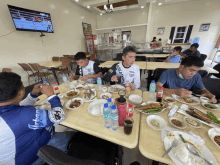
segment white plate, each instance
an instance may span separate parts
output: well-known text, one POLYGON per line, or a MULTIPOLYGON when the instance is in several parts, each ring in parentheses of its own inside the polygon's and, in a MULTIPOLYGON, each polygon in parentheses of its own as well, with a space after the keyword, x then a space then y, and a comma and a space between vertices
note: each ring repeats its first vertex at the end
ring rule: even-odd
POLYGON ((199 103, 186 103, 181 100, 180 96, 176 96, 175 99, 179 102, 183 103, 184 104, 192 105, 196 105, 200 104, 200 99, 196 97, 192 96, 190 96, 190 98, 198 102, 199 103))
POLYGON ((209 128, 208 134, 210 138, 213 142, 215 144, 220 148, 220 147, 214 140, 215 135, 216 136, 220 136, 220 129, 218 128, 211 128, 210 130, 209 128))
POLYGON ((81 90, 85 88, 85 85, 84 87, 81 83, 80 85, 76 85, 75 89, 76 88, 76 90, 81 90), (78 88, 80 88, 81 86, 81 89, 77 89, 78 88))
POLYGON ((176 100, 172 97, 165 97, 164 100, 166 102, 170 105, 173 105, 174 102, 175 104, 176 100), (173 101, 171 102, 166 100, 168 100, 169 99, 173 101))
POLYGON ((202 105, 202 106, 207 109, 212 110, 219 110, 219 106, 216 104, 206 103, 204 102, 200 104, 202 105), (215 109, 209 108, 205 106, 205 104, 209 104, 213 106, 214 108, 215 106, 215 109))
POLYGON ((138 104, 142 103, 142 97, 138 95, 131 95, 130 94, 129 99, 133 104, 138 104))
POLYGON ((121 85, 112 85, 110 89, 110 92, 114 93, 118 93, 118 92, 120 89, 125 90, 125 87, 121 85), (117 91, 113 91, 112 87, 113 88, 117 88, 119 90, 117 91))
POLYGON ((174 127, 178 128, 179 129, 185 129, 187 126, 186 122, 181 118, 172 116, 173 117, 169 117, 169 119, 168 119, 170 124, 174 127), (175 119, 181 122, 182 123, 182 127, 179 127, 175 125, 170 121, 174 119, 175 119))
MULTIPOLYGON (((134 109, 144 114, 150 115, 154 115, 159 114, 166 110, 166 109, 171 108, 169 106, 167 107, 162 109, 161 112, 155 113, 147 113, 142 110, 136 108, 134 109)), ((144 102, 146 103, 142 103, 141 105, 145 105, 153 103, 160 103, 158 102, 144 102)))
POLYGON ((190 126, 196 128, 202 128, 202 122, 201 124, 200 120, 194 118, 189 116, 184 116, 184 118, 183 118, 186 123, 190 126), (194 120, 197 124, 197 126, 195 126, 191 124, 186 121, 187 118, 194 120))
MULTIPOLYGON (((191 142, 194 146, 195 144, 196 148, 200 149, 201 156, 210 162, 214 165, 217 165, 217 162, 214 156, 208 148, 203 144, 197 140, 197 139, 190 135, 186 133, 178 131, 172 131, 175 136, 175 139, 170 139, 166 136, 165 135, 164 142, 165 150, 168 150, 170 147, 173 141, 176 139, 179 141, 182 141, 180 137, 179 138, 179 134, 181 134, 185 140, 191 142)), ((172 160, 176 165, 184 165, 175 154, 175 150, 173 148, 168 154, 172 160)), ((207 165, 206 161, 205 163, 204 161, 204 165, 207 165)))
POLYGON ((208 103, 209 98, 205 97, 202 97, 201 95, 200 100, 201 102, 205 102, 208 103))
MULTIPOLYGON (((108 96, 110 99, 112 96, 112 94, 110 93, 103 93, 101 94, 100 95, 100 99, 104 99, 101 97, 105 95, 108 96)), ((107 99, 106 98, 106 100, 107 100, 107 99)))
POLYGON ((70 99, 66 104, 67 105, 65 105, 68 110, 74 110, 82 106, 84 102, 85 101, 81 98, 72 98, 74 99, 70 99), (69 107, 72 101, 73 102, 75 100, 80 100, 81 101, 81 105, 79 107, 75 108, 71 108, 69 107))
POLYGON ((149 115, 146 119, 147 122, 150 127, 156 130, 162 130, 166 128, 167 124, 165 120, 161 117, 156 115, 149 115), (160 128, 158 128, 152 125, 151 122, 152 120, 156 120, 160 125, 160 128))
POLYGON ((89 85, 85 85, 84 88, 86 89, 90 88, 90 89, 94 88, 94 85, 92 84, 87 84, 89 85))
POLYGON ((68 91, 63 95, 67 98, 73 98, 79 95, 80 93, 80 91, 78 90, 71 90, 69 91, 68 91), (78 94, 72 97, 67 96, 67 93, 71 91, 76 91, 77 93, 78 94))
POLYGON ((85 99, 85 93, 83 97, 85 103, 86 102, 90 102, 95 100, 97 95, 96 90, 95 89, 91 89, 94 93, 91 97, 91 99, 85 99))
POLYGON ((89 104, 88 108, 88 112, 93 115, 96 116, 102 116, 103 114, 103 108, 105 103, 107 103, 107 100, 103 99, 100 99, 96 100, 89 104), (94 108, 96 106, 100 107, 100 112, 96 114, 94 114, 92 110, 93 110, 93 106, 94 108))
MULTIPOLYGON (((42 102, 40 104, 44 104, 44 105, 41 106, 40 108, 45 110, 51 110, 51 106, 50 103, 48 102, 48 100, 46 100, 42 102), (45 104, 44 103, 45 103, 45 104), (47 103, 47 104, 46 104, 47 103)), ((61 105, 63 106, 64 105, 64 101, 63 100, 60 100, 61 101, 61 105)))

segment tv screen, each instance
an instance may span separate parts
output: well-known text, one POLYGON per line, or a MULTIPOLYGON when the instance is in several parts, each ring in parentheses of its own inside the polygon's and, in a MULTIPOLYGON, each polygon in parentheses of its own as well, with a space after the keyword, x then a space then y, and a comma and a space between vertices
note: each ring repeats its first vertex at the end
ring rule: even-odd
POLYGON ((54 32, 53 28, 50 14, 48 13, 36 11, 22 8, 9 5, 8 6, 9 10, 11 14, 12 19, 13 19, 16 30, 30 31, 41 32, 45 32, 52 33, 54 32))

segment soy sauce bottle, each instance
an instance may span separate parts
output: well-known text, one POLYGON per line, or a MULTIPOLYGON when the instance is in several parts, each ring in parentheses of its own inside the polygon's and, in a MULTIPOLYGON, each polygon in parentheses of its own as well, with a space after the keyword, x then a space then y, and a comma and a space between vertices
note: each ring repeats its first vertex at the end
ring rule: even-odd
POLYGON ((162 102, 163 94, 163 87, 160 87, 160 88, 157 93, 156 100, 158 102, 162 102))

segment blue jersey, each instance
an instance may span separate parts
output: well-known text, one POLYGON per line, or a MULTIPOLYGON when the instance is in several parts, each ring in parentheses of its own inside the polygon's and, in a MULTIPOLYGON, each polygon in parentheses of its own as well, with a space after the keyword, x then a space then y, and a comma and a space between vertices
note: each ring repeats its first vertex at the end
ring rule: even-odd
POLYGON ((37 154, 40 147, 46 145, 49 141, 53 132, 52 126, 55 122, 57 124, 61 122, 65 119, 65 114, 62 108, 60 101, 58 97, 54 95, 48 98, 48 100, 51 104, 52 110, 45 110, 32 106, 37 100, 37 96, 29 94, 27 98, 20 103, 20 106, 16 105, 9 105, 0 107, 0 148, 0 165, 26 165, 32 163, 38 159, 37 154))

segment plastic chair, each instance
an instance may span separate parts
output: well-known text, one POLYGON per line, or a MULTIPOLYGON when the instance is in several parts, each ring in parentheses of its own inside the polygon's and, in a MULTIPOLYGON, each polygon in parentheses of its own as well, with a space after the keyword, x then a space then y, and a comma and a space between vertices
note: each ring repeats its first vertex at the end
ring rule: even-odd
POLYGON ((60 61, 67 61, 69 59, 65 57, 60 57, 60 61))
POLYGON ((207 77, 208 76, 208 72, 205 70, 201 70, 197 72, 202 76, 200 77, 207 77))
POLYGON ((218 64, 214 66, 213 69, 217 70, 219 73, 217 74, 212 74, 215 76, 219 78, 220 78, 220 68, 220 64, 218 64))
POLYGON ((202 53, 200 57, 204 62, 206 60, 207 56, 208 55, 203 54, 202 53))
POLYGON ((36 81, 34 82, 37 82, 35 78, 37 76, 33 71, 29 65, 25 63, 18 63, 18 65, 20 65, 24 71, 26 71, 28 75, 28 81, 30 86, 30 78, 32 78, 36 81))
POLYGON ((12 69, 10 68, 4 68, 3 67, 2 72, 12 72, 12 69))
POLYGON ((69 71, 68 72, 68 67, 70 67, 70 61, 68 61, 64 60, 63 62, 62 60, 62 69, 59 69, 59 72, 57 73, 62 74, 64 73, 69 75, 70 74, 72 73, 69 71))
POLYGON ((60 57, 52 57, 52 61, 59 61, 60 59, 60 57))

